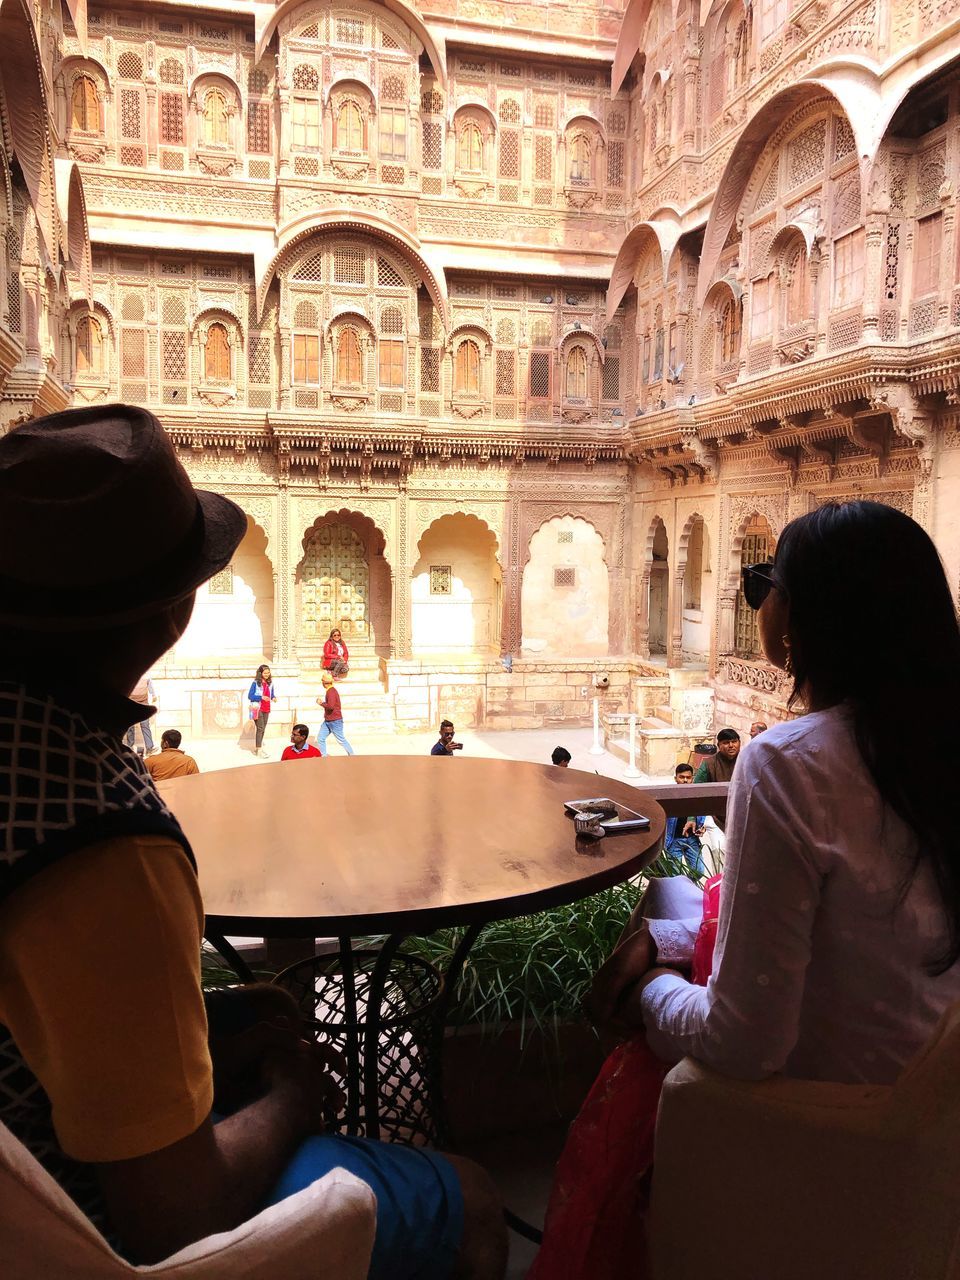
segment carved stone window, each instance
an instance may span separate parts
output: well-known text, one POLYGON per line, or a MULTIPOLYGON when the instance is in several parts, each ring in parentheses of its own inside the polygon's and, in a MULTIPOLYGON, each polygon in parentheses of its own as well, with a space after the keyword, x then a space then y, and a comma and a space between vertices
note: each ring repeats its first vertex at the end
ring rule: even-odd
POLYGON ((247 105, 247 150, 252 154, 261 155, 270 154, 271 150, 270 124, 271 108, 269 102, 261 100, 250 100, 247 105))
POLYGON ((857 305, 863 301, 865 282, 865 230, 859 229, 837 240, 834 245, 833 256, 834 277, 833 304, 839 308, 857 305))
POLYGON ((228 565, 210 578, 207 584, 207 593, 213 595, 234 595, 233 566, 228 565))
POLYGON ((378 379, 380 387, 389 389, 400 388, 404 386, 405 363, 404 358, 404 343, 402 339, 385 339, 381 338, 378 345, 378 379))
POLYGON ((555 589, 572 588, 576 587, 576 568, 572 566, 554 566, 554 579, 553 584, 555 589))
POLYGON ((71 130, 89 133, 99 133, 102 129, 101 107, 98 89, 92 77, 82 74, 74 80, 71 98, 71 130))
POLYGON ((224 323, 216 322, 208 327, 204 349, 204 382, 209 385, 232 382, 230 340, 224 323))
POLYGON ((550 353, 534 351, 530 355, 529 378, 529 394, 531 399, 549 399, 551 392, 551 381, 550 377, 551 361, 550 353))
POLYGON ((584 347, 580 345, 572 345, 567 354, 565 377, 565 395, 567 399, 585 400, 587 396, 587 372, 588 368, 587 353, 584 347))
POLYGON ((399 160, 406 160, 407 148, 407 117, 405 108, 382 107, 379 114, 379 150, 381 158, 399 160))
POLYGON ((463 395, 480 396, 480 354, 478 344, 470 339, 465 339, 457 347, 454 364, 454 393, 463 395))
POLYGON ((203 98, 202 129, 203 143, 208 146, 225 147, 229 145, 229 111, 225 93, 218 89, 210 89, 203 98))
POLYGON ((938 292, 940 279, 943 223, 943 214, 937 213, 917 221, 914 255, 913 288, 913 296, 917 297, 938 292))
POLYGON ((429 570, 430 576, 430 595, 452 595, 452 565, 431 565, 429 570))
POLYGON ((584 133, 580 132, 571 137, 568 144, 568 173, 570 185, 576 185, 589 186, 593 185, 592 148, 590 138, 584 133))
POLYGON ((292 347, 293 351, 293 382, 297 384, 318 385, 320 380, 320 340, 318 334, 294 334, 292 347))
POLYGON ((484 148, 483 137, 480 127, 476 122, 468 120, 462 125, 458 138, 457 156, 459 171, 466 173, 482 173, 484 169, 484 148))
POLYGON ((172 92, 164 91, 159 94, 160 140, 161 144, 180 146, 184 145, 185 138, 184 117, 184 100, 182 92, 172 92))
POLYGON ((366 152, 366 121, 358 103, 351 99, 341 102, 335 118, 334 146, 337 151, 348 154, 359 155, 366 152))
POLYGON ((105 372, 105 347, 102 329, 98 320, 91 316, 82 316, 77 326, 75 369, 78 378, 94 379, 102 377, 105 372))
POLYGON ((338 387, 359 388, 363 383, 362 362, 362 349, 358 333, 354 328, 347 326, 341 330, 337 338, 335 361, 335 382, 338 387))
POLYGON ((318 99, 293 97, 291 107, 291 143, 293 148, 304 150, 318 150, 320 145, 320 105, 318 99))
POLYGON ((781 323, 787 327, 801 324, 811 317, 810 285, 806 245, 799 235, 789 241, 782 254, 780 275, 781 289, 781 323))
POLYGON ((752 343, 763 341, 772 337, 772 312, 773 276, 753 282, 751 293, 750 335, 752 343))
POLYGON ((741 340, 742 310, 740 302, 729 296, 721 306, 717 319, 718 341, 718 362, 721 368, 734 364, 738 360, 741 340))

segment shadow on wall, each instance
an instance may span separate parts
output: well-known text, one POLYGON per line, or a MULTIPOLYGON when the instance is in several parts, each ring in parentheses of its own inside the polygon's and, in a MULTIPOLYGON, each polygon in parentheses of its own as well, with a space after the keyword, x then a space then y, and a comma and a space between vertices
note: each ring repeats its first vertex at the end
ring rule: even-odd
POLYGON ((272 567, 266 553, 266 534, 248 518, 248 528, 230 565, 198 590, 194 612, 188 627, 175 648, 176 661, 207 660, 213 655, 229 658, 254 659, 258 662, 273 659, 274 613, 274 588, 272 567))

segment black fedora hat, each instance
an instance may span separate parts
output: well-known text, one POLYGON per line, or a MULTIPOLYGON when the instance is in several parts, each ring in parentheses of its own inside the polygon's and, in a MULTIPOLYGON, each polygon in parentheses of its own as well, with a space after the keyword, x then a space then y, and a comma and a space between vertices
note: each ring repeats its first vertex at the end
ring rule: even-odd
POLYGON ((0 438, 0 625, 31 630, 86 630, 134 621, 186 596, 229 562, 247 527, 244 512, 224 496, 194 489, 158 419, 145 409, 122 404, 69 410, 28 422, 0 438))

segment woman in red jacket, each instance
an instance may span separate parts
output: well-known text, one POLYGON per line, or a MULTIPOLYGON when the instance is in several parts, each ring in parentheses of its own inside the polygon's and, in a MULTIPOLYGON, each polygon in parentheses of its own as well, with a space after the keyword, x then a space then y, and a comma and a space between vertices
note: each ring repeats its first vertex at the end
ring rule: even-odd
POLYGON ((323 658, 323 668, 329 670, 335 678, 344 677, 348 672, 349 651, 346 643, 342 640, 341 631, 336 628, 331 631, 328 640, 324 643, 323 658))

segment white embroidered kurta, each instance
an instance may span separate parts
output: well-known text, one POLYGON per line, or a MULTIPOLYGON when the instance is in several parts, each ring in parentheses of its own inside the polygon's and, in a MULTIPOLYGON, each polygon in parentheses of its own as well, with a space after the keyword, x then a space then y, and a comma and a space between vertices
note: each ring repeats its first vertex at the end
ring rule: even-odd
MULTIPOLYGON (((779 1071, 795 1078, 888 1084, 927 1040, 944 1009, 960 998, 960 963, 940 977, 930 977, 923 965, 945 948, 946 922, 931 877, 923 865, 900 898, 917 850, 913 835, 882 802, 857 750, 847 710, 837 707, 771 728, 743 749, 731 787, 726 827, 727 851, 713 976, 705 989, 668 974, 650 983, 641 997, 650 1047, 667 1061, 690 1055, 726 1074, 753 1080, 779 1071)), ((892 751, 922 749, 890 742, 892 751)))

